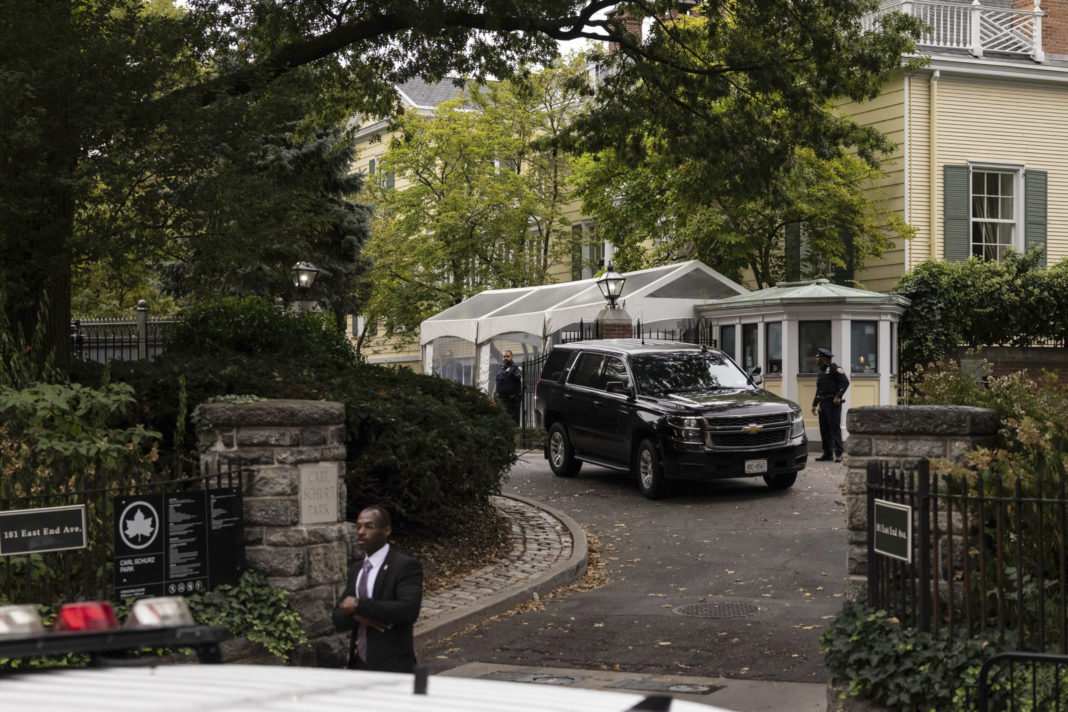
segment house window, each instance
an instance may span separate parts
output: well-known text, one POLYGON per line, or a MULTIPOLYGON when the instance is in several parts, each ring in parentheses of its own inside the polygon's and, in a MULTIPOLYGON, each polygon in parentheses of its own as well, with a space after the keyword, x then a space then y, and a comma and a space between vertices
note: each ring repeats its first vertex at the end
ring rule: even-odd
POLYGON ((373 158, 368 161, 368 176, 374 176, 376 172, 377 164, 377 159, 373 158))
POLYGON ((595 223, 587 221, 573 225, 572 279, 575 280, 592 278, 604 265, 604 242, 598 239, 595 223))
POLYGON ((878 321, 851 321, 851 373, 873 373, 878 371, 878 321))
POLYGON ((750 371, 758 365, 758 329, 759 325, 755 323, 742 325, 742 366, 746 371, 750 371))
POLYGON ((782 371, 782 322, 770 322, 766 324, 766 356, 767 372, 770 374, 780 374, 782 371))
POLYGON ((971 254, 984 260, 1001 261, 1010 249, 1021 250, 1020 235, 1018 202, 1020 172, 1016 170, 1000 170, 973 168, 971 176, 971 254))
POLYGON ((798 321, 798 340, 800 373, 818 373, 817 348, 831 348, 831 321, 798 321))
POLYGON ((733 359, 736 357, 736 325, 726 325, 721 327, 720 332, 720 349, 733 359))

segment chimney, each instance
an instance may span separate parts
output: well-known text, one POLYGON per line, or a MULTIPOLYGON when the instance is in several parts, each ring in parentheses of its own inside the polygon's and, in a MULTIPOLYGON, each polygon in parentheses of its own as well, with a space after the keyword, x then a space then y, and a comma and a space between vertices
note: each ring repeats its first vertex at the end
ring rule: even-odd
POLYGON ((1013 0, 1013 8, 1023 10, 1036 10, 1036 5, 1043 11, 1044 15, 1041 19, 1042 35, 1042 47, 1047 59, 1062 60, 1068 60, 1068 0, 1013 0))

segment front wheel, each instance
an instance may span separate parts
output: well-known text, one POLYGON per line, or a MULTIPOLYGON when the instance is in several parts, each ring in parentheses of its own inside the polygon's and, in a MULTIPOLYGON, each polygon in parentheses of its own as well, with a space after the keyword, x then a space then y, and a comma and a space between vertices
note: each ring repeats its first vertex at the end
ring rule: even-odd
POLYGON ((774 490, 784 490, 790 488, 795 484, 797 477, 797 472, 792 472, 788 473, 783 473, 767 475, 763 475, 763 479, 768 487, 774 490))
POLYGON ((578 474, 582 463, 574 458, 574 453, 566 428, 562 423, 558 422, 552 425, 548 433, 548 450, 550 467, 557 476, 564 477, 572 477, 578 474))
POLYGON ((640 444, 634 460, 634 469, 638 479, 639 488, 644 496, 649 499, 658 499, 664 496, 667 490, 667 482, 664 476, 662 467, 653 442, 646 438, 640 444))

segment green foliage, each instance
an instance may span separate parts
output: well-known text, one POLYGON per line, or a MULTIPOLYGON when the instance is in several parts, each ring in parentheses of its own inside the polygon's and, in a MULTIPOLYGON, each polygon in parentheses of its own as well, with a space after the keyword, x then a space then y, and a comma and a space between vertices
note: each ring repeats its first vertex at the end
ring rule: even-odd
POLYGON ((903 277, 893 291, 913 301, 900 323, 901 365, 906 371, 953 356, 958 344, 974 347, 990 345, 1028 346, 1040 341, 1064 339, 1068 334, 1068 260, 1064 260, 1046 270, 1041 269, 1042 252, 1036 248, 1022 255, 1013 253, 1000 262, 982 261, 974 257, 964 262, 928 261, 915 268, 903 277))
POLYGON ((119 483, 138 481, 146 477, 156 456, 154 445, 161 435, 140 425, 124 425, 135 403, 133 388, 124 383, 105 383, 96 389, 75 383, 35 383, 21 389, 0 386, 0 495, 14 496, 98 488, 119 483))
POLYGON ((1068 472, 1068 384, 1061 383, 1055 374, 1047 373, 1039 380, 1020 372, 997 378, 990 378, 991 364, 981 361, 984 377, 978 378, 953 363, 939 363, 927 371, 918 371, 916 398, 917 404, 965 405, 990 408, 997 412, 1002 422, 999 447, 991 449, 979 448, 965 457, 966 468, 942 462, 942 471, 970 480, 980 477, 990 486, 999 481, 1010 488, 1019 477, 1028 491, 1032 492, 1038 478, 1043 477, 1049 495, 1053 496, 1057 485, 1068 472))
POLYGON ((320 358, 343 360, 355 360, 355 354, 348 339, 325 315, 312 313, 295 313, 258 296, 230 297, 202 303, 184 310, 166 337, 166 350, 171 355, 251 356, 268 354, 279 359, 307 358, 313 360, 320 358))
POLYGON ((570 258, 572 234, 563 213, 570 193, 565 181, 570 171, 570 157, 559 149, 559 136, 587 80, 581 57, 571 57, 540 71, 525 73, 519 78, 481 86, 471 81, 457 98, 437 106, 433 116, 408 111, 394 121, 395 134, 369 182, 367 199, 375 204, 374 230, 366 252, 372 263, 370 300, 362 312, 372 320, 383 317, 386 335, 399 334, 401 339, 415 339, 422 320, 485 289, 518 287, 545 283, 549 265, 570 258), (394 190, 394 179, 405 185, 394 190))
MULTIPOLYGON (((213 590, 190 595, 187 601, 195 622, 199 624, 224 627, 233 635, 264 646, 269 652, 284 662, 296 646, 307 641, 298 612, 293 608, 288 592, 268 582, 262 574, 248 569, 235 584, 218 586, 213 590)), ((87 654, 69 654, 61 657, 41 657, 14 660, 0 657, 0 670, 32 668, 85 667, 90 660, 87 654)), ((45 629, 50 628, 57 615, 58 607, 42 604, 35 604, 45 629)), ((130 599, 115 604, 116 615, 121 619, 127 614, 134 601, 130 599)), ((168 650, 146 651, 153 655, 164 655, 168 650)), ((0 606, 10 602, 0 593, 0 606)))
MULTIPOLYGON (((403 526, 441 532, 462 526, 467 505, 484 502, 499 491, 501 478, 514 460, 514 423, 479 390, 406 370, 357 364, 344 337, 310 316, 286 313, 257 298, 227 299, 209 308, 188 310, 179 316, 169 349, 152 362, 114 362, 110 375, 135 387, 139 408, 136 417, 165 435, 179 432, 181 379, 191 411, 211 399, 242 397, 323 399, 346 404, 347 485, 350 513, 374 502, 389 507, 403 526)), ((196 457, 195 426, 185 426, 185 441, 163 440, 164 452, 176 447, 187 459, 196 457)))
POLYGON ((967 699, 968 689, 975 684, 982 664, 994 651, 986 642, 976 639, 951 639, 943 633, 936 635, 905 627, 882 611, 877 611, 860 602, 848 601, 819 641, 833 682, 848 682, 851 695, 868 699, 904 712, 958 711, 969 708, 961 704, 967 699))
MULTIPOLYGON (((578 175, 584 207, 604 224, 604 235, 624 249, 619 262, 626 267, 644 266, 637 248, 645 240, 664 237, 669 241, 653 259, 666 260, 678 253, 695 254, 735 280, 750 266, 762 287, 782 272, 774 256, 787 222, 809 222, 823 261, 843 266, 841 235, 855 235, 857 259, 877 254, 887 245, 883 229, 907 235, 907 227, 873 205, 862 191, 877 174, 878 156, 893 148, 887 138, 832 109, 844 96, 860 102, 874 97, 900 66, 919 30, 916 20, 896 14, 885 16, 877 32, 861 32, 861 16, 876 9, 875 2, 825 2, 800 5, 784 0, 753 0, 739 3, 698 5, 698 15, 656 19, 646 40, 626 43, 593 59, 608 68, 589 107, 569 129, 572 149, 590 155, 578 175)), ((657 5, 627 8, 639 16, 656 16, 661 8, 657 5)))
POLYGON ((299 614, 292 606, 288 592, 269 583, 263 575, 248 569, 236 584, 218 586, 214 590, 196 594, 189 598, 190 609, 198 623, 225 627, 234 635, 262 645, 275 656, 284 661, 297 645, 307 640, 299 614))

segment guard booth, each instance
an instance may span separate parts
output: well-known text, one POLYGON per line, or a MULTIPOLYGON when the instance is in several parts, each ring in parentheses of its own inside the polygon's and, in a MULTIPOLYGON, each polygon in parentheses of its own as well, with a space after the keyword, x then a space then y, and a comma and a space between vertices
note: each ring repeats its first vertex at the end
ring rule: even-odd
POLYGON ((896 388, 899 320, 911 301, 899 295, 879 293, 833 284, 824 278, 811 281, 780 283, 773 287, 707 302, 696 307, 697 316, 708 321, 719 346, 747 370, 760 366, 764 374, 765 388, 802 405, 809 439, 819 441, 818 421, 809 408, 814 396, 818 371, 815 349, 826 346, 835 354, 834 361, 846 371, 852 381, 843 406, 842 425, 850 407, 897 404, 896 388))

